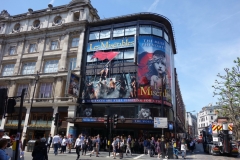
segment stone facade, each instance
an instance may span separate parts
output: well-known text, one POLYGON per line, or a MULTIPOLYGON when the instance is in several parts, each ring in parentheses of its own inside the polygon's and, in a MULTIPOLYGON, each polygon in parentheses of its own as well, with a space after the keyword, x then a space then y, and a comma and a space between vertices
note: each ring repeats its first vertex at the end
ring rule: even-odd
MULTIPOLYGON (((0 69, 1 73, 0 80, 0 88, 8 87, 8 97, 18 96, 20 88, 26 88, 26 95, 24 101, 24 106, 26 110, 23 114, 23 120, 22 124, 23 138, 34 138, 34 132, 27 136, 29 129, 38 130, 37 128, 42 128, 39 130, 45 130, 43 126, 46 125, 47 131, 43 134, 55 134, 55 128, 54 121, 44 116, 50 113, 50 118, 54 116, 58 111, 62 113, 61 118, 75 116, 75 111, 77 104, 77 98, 65 95, 65 89, 68 72, 70 69, 79 76, 84 42, 85 30, 87 23, 98 20, 99 18, 97 11, 91 4, 90 0, 72 0, 69 4, 55 7, 49 4, 48 8, 36 11, 29 9, 27 13, 23 13, 18 15, 12 16, 4 9, 0 14, 0 69), (38 71, 40 78, 36 85, 36 90, 34 93, 35 77, 38 71), (35 119, 44 122, 32 124, 35 119), (33 98, 33 106, 31 109, 31 100, 33 98), (29 113, 35 113, 35 118, 29 113), (38 116, 43 114, 43 116, 38 116)), ((15 133, 16 127, 15 122, 17 118, 11 118, 11 122, 6 118, 2 120, 1 127, 10 132, 15 133)), ((64 133, 66 134, 71 123, 63 122, 65 126, 64 133)), ((19 103, 15 106, 19 108, 19 103)))

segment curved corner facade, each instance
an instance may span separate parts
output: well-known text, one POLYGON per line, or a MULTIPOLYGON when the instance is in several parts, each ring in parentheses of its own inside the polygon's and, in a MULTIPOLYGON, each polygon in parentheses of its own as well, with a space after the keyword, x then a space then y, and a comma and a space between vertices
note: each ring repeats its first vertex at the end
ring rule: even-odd
POLYGON ((104 124, 104 115, 118 115, 118 122, 113 131, 113 135, 125 135, 129 134, 135 137, 152 136, 158 137, 162 134, 159 128, 154 127, 154 117, 163 117, 167 118, 166 127, 164 131, 165 138, 173 136, 173 130, 175 98, 174 54, 176 53, 172 27, 169 21, 165 18, 159 15, 148 13, 141 13, 132 15, 111 18, 89 23, 86 30, 85 45, 82 60, 81 78, 80 105, 75 118, 68 118, 68 122, 74 122, 73 130, 77 130, 77 132, 89 135, 99 134, 107 137, 108 133, 104 124))

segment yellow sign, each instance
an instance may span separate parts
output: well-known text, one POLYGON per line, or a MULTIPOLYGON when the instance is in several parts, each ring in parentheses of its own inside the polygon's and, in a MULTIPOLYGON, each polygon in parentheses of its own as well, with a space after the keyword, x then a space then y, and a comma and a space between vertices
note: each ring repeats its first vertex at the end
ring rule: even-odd
POLYGON ((212 131, 216 131, 218 127, 218 125, 212 125, 212 131))
POLYGON ((223 128, 223 126, 222 125, 218 125, 218 130, 222 130, 223 128))
POLYGON ((228 130, 231 131, 232 131, 233 124, 231 123, 229 124, 228 125, 228 130))

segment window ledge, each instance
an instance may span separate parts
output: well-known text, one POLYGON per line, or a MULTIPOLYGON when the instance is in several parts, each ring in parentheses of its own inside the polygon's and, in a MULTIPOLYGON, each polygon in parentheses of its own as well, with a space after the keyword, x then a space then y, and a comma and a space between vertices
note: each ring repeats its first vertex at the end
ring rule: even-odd
POLYGON ((6 57, 17 56, 19 54, 15 54, 11 55, 8 54, 3 56, 6 57))
POLYGON ((54 50, 45 50, 45 52, 50 52, 57 51, 61 51, 63 49, 56 49, 54 50))
POLYGON ((24 55, 31 54, 35 54, 40 52, 35 51, 37 52, 28 52, 22 54, 24 55))

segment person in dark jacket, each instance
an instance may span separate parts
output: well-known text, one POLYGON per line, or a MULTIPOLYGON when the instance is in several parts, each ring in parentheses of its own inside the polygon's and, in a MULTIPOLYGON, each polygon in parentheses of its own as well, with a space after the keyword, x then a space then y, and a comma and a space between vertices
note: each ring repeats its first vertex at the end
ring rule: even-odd
POLYGON ((32 155, 33 159, 31 160, 48 160, 47 147, 45 144, 46 144, 46 139, 44 138, 42 138, 41 141, 36 141, 35 146, 33 150, 32 155))

